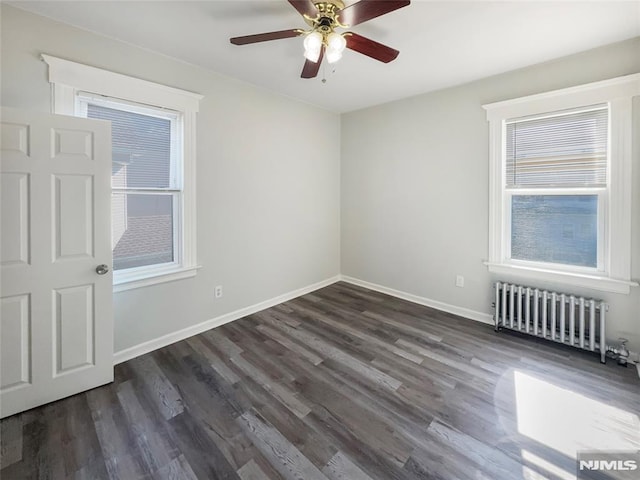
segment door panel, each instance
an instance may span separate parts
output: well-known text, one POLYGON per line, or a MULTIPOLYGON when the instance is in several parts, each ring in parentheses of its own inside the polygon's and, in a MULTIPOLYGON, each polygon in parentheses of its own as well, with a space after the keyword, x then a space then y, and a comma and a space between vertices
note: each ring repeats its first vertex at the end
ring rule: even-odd
POLYGON ((53 179, 54 184, 52 189, 53 227, 54 261, 58 261, 83 257, 93 258, 93 177, 89 175, 56 175, 53 179))
POLYGON ((1 141, 3 154, 12 154, 27 157, 29 156, 29 125, 8 123, 3 122, 2 125, 1 141))
POLYGON ((3 417, 113 381, 112 272, 97 276, 96 265, 111 264, 110 214, 111 128, 108 122, 2 108, 1 141, 2 208, 0 220, 2 252, 0 260, 2 316, 0 323, 2 378, 0 384, 0 416, 3 417))
POLYGON ((1 173, 1 200, 1 213, 3 232, 0 250, 0 263, 4 266, 25 264, 29 263, 29 237, 28 233, 29 227, 28 221, 29 213, 28 201, 29 195, 29 175, 25 173, 1 173))
POLYGON ((79 160, 93 160, 93 147, 94 143, 93 136, 93 132, 89 131, 81 130, 53 129, 52 148, 51 158, 57 160, 66 160, 70 159, 79 160))
POLYGON ((76 369, 89 366, 94 364, 94 298, 93 285, 84 285, 80 286, 65 288, 57 290, 54 297, 55 329, 55 346, 54 355, 56 359, 56 370, 55 375, 65 374, 76 369))
POLYGON ((0 318, 2 335, 0 341, 0 347, 2 351, 2 363, 0 367, 0 392, 26 385, 31 381, 30 343, 31 327, 30 316, 31 318, 29 295, 18 295, 11 297, 6 297, 1 300, 0 318))

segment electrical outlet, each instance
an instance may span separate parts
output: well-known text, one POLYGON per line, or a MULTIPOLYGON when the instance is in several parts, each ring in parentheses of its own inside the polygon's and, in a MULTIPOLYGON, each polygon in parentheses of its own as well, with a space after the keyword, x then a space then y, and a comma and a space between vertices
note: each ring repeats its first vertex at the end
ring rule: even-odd
POLYGON ((221 285, 215 287, 215 298, 219 298, 223 296, 223 288, 221 285))
POLYGON ((461 275, 457 275, 456 277, 456 281, 455 283, 457 287, 463 288, 464 286, 464 277, 461 275))

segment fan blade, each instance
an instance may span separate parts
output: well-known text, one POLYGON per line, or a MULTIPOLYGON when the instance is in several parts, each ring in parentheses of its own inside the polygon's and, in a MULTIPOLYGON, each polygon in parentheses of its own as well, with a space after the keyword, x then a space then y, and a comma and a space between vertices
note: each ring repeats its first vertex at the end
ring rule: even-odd
POLYGON ((345 47, 385 63, 389 63, 397 57, 399 53, 399 51, 387 46, 352 32, 349 32, 345 37, 347 44, 345 47))
POLYGON ((307 59, 305 63, 302 71, 301 78, 309 79, 317 76, 321 64, 323 59, 324 53, 324 48, 321 49, 320 55, 317 62, 313 62, 307 59))
POLYGON ((284 30, 282 31, 270 32, 266 33, 244 36, 231 38, 230 42, 235 45, 243 45, 286 38, 290 38, 295 37, 300 35, 300 30, 284 30))
POLYGON ((306 15, 312 18, 316 17, 318 13, 318 10, 314 4, 311 0, 288 0, 291 5, 302 15, 306 15))
POLYGON ((377 17, 391 12, 410 4, 410 0, 360 0, 360 1, 345 8, 339 12, 338 18, 341 23, 348 26, 352 26, 360 24, 377 17))

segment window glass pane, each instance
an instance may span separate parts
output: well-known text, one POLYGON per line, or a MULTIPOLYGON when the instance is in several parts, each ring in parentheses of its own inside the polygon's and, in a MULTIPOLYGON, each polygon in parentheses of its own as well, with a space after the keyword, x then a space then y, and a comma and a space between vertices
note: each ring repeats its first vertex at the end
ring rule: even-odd
POLYGON ((124 269, 171 262, 174 260, 173 231, 173 195, 167 194, 137 194, 116 193, 112 194, 113 251, 114 270, 124 269))
POLYGON ((162 118, 95 105, 88 103, 87 108, 87 118, 107 120, 112 123, 112 187, 117 188, 171 188, 171 120, 167 118, 162 118))
POLYGON ((598 199, 597 195, 514 195, 512 199, 511 238, 511 258, 515 259, 590 267, 597 268, 597 219, 598 199))

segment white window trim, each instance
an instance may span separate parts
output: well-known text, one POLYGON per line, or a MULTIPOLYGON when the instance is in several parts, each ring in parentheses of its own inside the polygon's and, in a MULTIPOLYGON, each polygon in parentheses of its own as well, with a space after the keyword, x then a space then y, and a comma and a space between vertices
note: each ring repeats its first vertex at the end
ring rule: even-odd
POLYGON ((632 124, 632 102, 634 96, 640 95, 640 73, 612 79, 510 100, 484 105, 489 123, 490 139, 489 257, 485 264, 492 273, 520 276, 542 281, 554 282, 611 292, 629 294, 631 286, 638 286, 631 278, 631 250, 632 124), (528 265, 521 262, 512 262, 507 259, 507 240, 504 235, 508 220, 506 202, 503 136, 505 120, 567 109, 600 103, 609 103, 611 133, 610 158, 616 159, 609 164, 609 196, 607 204, 607 224, 604 238, 607 250, 604 260, 605 272, 566 271, 542 264, 528 265))
POLYGON ((141 104, 174 110, 182 114, 184 132, 183 143, 184 154, 183 161, 184 174, 183 181, 184 189, 182 211, 180 216, 182 224, 182 265, 167 268, 163 266, 145 268, 138 271, 114 272, 114 293, 194 276, 199 267, 197 263, 196 240, 196 117, 202 95, 74 62, 43 54, 40 58, 49 65, 49 81, 52 86, 52 113, 76 116, 76 96, 81 92, 96 94, 141 104))

